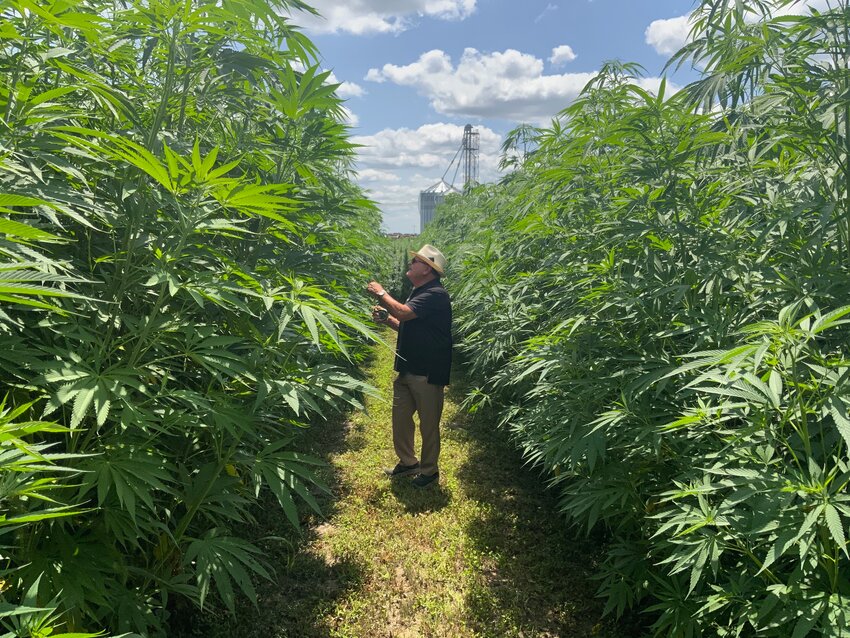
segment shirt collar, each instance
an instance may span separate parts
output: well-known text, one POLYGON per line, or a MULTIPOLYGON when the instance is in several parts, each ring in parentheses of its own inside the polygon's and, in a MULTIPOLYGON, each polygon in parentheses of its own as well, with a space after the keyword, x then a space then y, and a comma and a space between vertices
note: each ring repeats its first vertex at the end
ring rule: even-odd
POLYGON ((416 292, 435 286, 441 286, 441 282, 439 278, 436 278, 418 287, 414 288, 412 292, 416 292))

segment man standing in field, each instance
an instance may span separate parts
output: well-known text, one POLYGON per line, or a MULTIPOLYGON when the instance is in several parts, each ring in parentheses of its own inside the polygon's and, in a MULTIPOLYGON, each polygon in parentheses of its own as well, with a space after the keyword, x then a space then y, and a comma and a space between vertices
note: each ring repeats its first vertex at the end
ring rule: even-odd
POLYGON ((379 283, 371 281, 366 288, 387 312, 388 316, 375 306, 372 318, 379 323, 385 323, 398 332, 395 366, 398 375, 394 382, 392 418, 394 448, 399 460, 394 468, 385 470, 388 476, 394 478, 416 474, 412 484, 422 489, 439 479, 438 462, 440 447, 439 424, 443 408, 444 388, 449 383, 452 344, 451 329, 452 320, 450 299, 440 279, 445 274, 446 260, 442 253, 428 243, 418 251, 410 251, 411 260, 406 275, 414 287, 406 302, 402 303, 391 297, 379 283), (414 412, 418 413, 422 443, 421 460, 417 460, 414 447, 415 425, 413 419, 414 412))

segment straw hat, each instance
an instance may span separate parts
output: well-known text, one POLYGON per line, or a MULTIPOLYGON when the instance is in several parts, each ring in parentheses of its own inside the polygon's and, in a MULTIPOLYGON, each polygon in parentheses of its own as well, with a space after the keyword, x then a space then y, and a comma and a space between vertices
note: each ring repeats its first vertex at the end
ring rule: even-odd
POLYGON ((438 249, 429 244, 425 244, 419 251, 409 251, 411 258, 417 257, 423 260, 441 275, 444 275, 447 264, 445 257, 438 249))

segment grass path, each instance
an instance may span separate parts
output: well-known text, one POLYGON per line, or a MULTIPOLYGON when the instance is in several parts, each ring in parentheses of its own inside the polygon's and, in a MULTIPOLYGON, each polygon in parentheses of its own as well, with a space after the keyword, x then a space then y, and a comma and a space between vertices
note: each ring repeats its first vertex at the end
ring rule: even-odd
MULTIPOLYGON (((456 396, 450 392, 443 418, 440 485, 417 491, 407 479, 388 480, 380 468, 394 464, 390 425, 392 353, 381 347, 368 372, 385 397, 367 402, 367 412, 355 414, 341 429, 339 424, 316 427, 316 453, 329 460, 327 479, 334 489, 334 497, 325 501, 326 519, 312 522, 300 544, 290 547, 275 539, 264 541, 279 573, 276 583, 260 588, 260 607, 243 610, 235 618, 219 617, 214 627, 193 629, 209 636, 328 638, 374 638, 571 637, 619 635, 601 617, 600 605, 592 598, 596 585, 587 579, 592 566, 592 546, 567 534, 556 516, 554 496, 541 491, 539 478, 524 468, 517 454, 485 420, 466 417, 458 408, 456 396)), ((282 515, 271 507, 260 522, 272 534, 282 515)))

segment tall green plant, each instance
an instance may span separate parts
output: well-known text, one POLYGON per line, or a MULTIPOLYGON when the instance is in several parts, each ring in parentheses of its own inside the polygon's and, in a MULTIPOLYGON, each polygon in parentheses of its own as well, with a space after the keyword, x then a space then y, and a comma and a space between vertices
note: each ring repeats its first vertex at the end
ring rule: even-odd
MULTIPOLYGON (((607 537, 607 557, 600 571, 601 592, 613 613, 640 606, 650 612, 657 636, 779 636, 840 635, 847 623, 847 423, 844 403, 847 351, 846 302, 850 280, 846 255, 843 85, 847 6, 839 1, 818 14, 773 17, 771 12, 794 3, 733 3, 706 1, 695 12, 693 40, 671 63, 694 58, 704 70, 699 81, 672 96, 663 82, 655 96, 638 87, 635 66, 611 62, 549 127, 538 130, 526 153, 501 183, 445 204, 425 238, 444 247, 454 267, 449 285, 456 302, 462 359, 476 384, 468 404, 490 404, 527 458, 547 471, 569 522, 607 537)), ((528 127, 518 129, 509 140, 526 139, 528 127)))
MULTIPOLYGON (((4 600, 52 610, 51 625, 73 631, 90 626, 164 636, 177 599, 232 608, 239 595, 256 600, 252 578, 273 576, 257 548, 244 539, 253 505, 266 490, 279 501, 283 514, 297 527, 303 514, 298 502, 317 510, 314 491, 327 489, 313 472, 317 461, 297 451, 297 435, 311 421, 358 402, 366 388, 354 371, 370 332, 356 317, 368 314, 361 286, 375 269, 377 211, 349 179, 352 151, 329 74, 318 69, 315 47, 282 15, 309 7, 297 1, 37 2, 7 0, 1 3, 0 129, 0 229, 0 336, 8 409, 17 419, 46 425, 28 430, 25 451, 48 459, 30 477, 39 489, 10 495, 7 507, 25 529, 25 541, 8 544, 4 600)), ((9 630, 22 635, 30 630, 9 620, 9 630)), ((3 481, 17 475, 14 468, 3 468, 3 481)))

